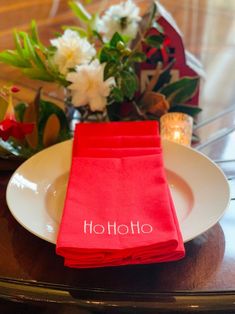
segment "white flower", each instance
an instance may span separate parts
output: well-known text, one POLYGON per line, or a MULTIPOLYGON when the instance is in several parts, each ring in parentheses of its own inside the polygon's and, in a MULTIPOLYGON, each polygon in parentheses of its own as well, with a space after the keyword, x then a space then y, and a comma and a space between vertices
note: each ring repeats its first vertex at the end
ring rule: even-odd
POLYGON ((115 85, 115 81, 113 77, 111 77, 104 81, 104 70, 105 64, 100 64, 98 60, 96 59, 88 65, 82 65, 76 66, 76 72, 72 72, 68 73, 66 79, 72 83, 68 88, 72 90, 72 99, 73 105, 77 107, 85 105, 89 105, 91 111, 104 111, 107 104, 107 98, 111 92, 111 88, 115 85))
POLYGON ((104 14, 102 18, 98 21, 98 31, 104 35, 104 40, 108 41, 111 39, 115 32, 117 32, 122 35, 126 35, 128 37, 133 38, 136 36, 138 29, 138 22, 142 19, 139 15, 139 8, 134 4, 132 0, 128 0, 128 1, 120 3, 121 4, 111 6, 104 14))
POLYGON ((54 56, 54 62, 58 67, 60 72, 65 75, 69 70, 79 64, 86 64, 90 62, 92 58, 96 55, 96 51, 94 47, 84 38, 80 38, 77 32, 67 29, 62 36, 56 39, 51 40, 51 45, 57 48, 56 52, 54 56))

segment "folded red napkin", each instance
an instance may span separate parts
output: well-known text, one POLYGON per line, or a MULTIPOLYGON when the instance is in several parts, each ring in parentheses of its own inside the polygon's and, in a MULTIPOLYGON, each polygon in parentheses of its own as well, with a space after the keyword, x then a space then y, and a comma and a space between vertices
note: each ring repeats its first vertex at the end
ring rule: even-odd
POLYGON ((82 123, 77 126, 75 130, 75 138, 77 139, 81 136, 142 136, 159 135, 159 129, 157 121, 133 121, 132 122, 128 122, 96 123, 82 123))
MULTIPOLYGON (((108 123, 82 123, 78 125, 75 129, 74 139, 74 143, 73 147, 76 148, 78 147, 77 140, 81 140, 81 137, 87 137, 84 139, 85 143, 88 136, 92 138, 94 143, 94 137, 108 137, 108 138, 112 137, 119 138, 114 140, 117 142, 119 140, 120 142, 122 136, 134 137, 138 136, 146 136, 150 137, 151 135, 155 136, 159 135, 159 130, 158 123, 151 121, 135 121, 131 122, 116 122, 112 122, 112 124, 108 123)), ((112 145, 109 141, 105 147, 111 147, 112 145)), ((159 145, 159 139, 153 144, 159 145)), ((131 137, 129 141, 132 141, 131 137)), ((116 147, 118 146, 116 143, 116 147)), ((151 143, 148 144, 151 145, 151 143)), ((145 145, 146 147, 146 142, 145 145)))
POLYGON ((124 157, 133 156, 150 155, 162 153, 162 149, 157 147, 137 148, 139 147, 129 148, 106 148, 100 147, 102 148, 82 147, 78 147, 76 150, 76 156, 85 157, 101 157, 105 158, 114 157, 124 157))
POLYGON ((78 145, 73 145, 73 153, 74 157, 79 155, 79 150, 84 149, 84 147, 95 149, 102 148, 108 148, 111 150, 115 148, 153 148, 160 147, 160 137, 158 136, 141 136, 135 137, 137 136, 107 137, 96 136, 88 137, 84 137, 80 136, 78 140, 77 139, 78 145))
MULTIPOLYGON (((184 248, 174 207, 165 176, 159 139, 156 134, 155 147, 145 147, 143 139, 149 136, 154 139, 154 135, 146 135, 149 126, 149 134, 158 128, 156 122, 147 122, 148 127, 144 124, 144 136, 139 130, 138 123, 133 122, 119 124, 120 133, 124 134, 121 141, 117 131, 112 131, 114 143, 117 137, 118 139, 114 147, 101 146, 107 144, 107 136, 102 134, 102 123, 99 127, 99 147, 94 149, 91 142, 83 139, 93 138, 94 124, 80 125, 76 127, 72 164, 63 215, 57 241, 57 253, 65 257, 65 265, 72 267, 97 267, 159 262, 175 260, 184 257, 184 248), (134 136, 134 128, 138 135, 134 136), (129 147, 131 137, 132 147, 129 147), (131 130, 128 134, 128 125, 131 130), (117 143, 121 145, 115 148, 117 143)), ((105 130, 118 130, 118 124, 114 123, 114 129, 112 129, 112 123, 103 124, 105 130)))

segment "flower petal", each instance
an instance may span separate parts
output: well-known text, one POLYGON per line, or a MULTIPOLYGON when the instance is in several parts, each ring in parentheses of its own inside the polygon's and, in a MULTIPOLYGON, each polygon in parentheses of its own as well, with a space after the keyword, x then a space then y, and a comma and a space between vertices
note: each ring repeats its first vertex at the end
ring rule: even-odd
POLYGON ((96 54, 95 48, 86 39, 79 36, 77 32, 67 29, 62 36, 56 39, 53 39, 50 41, 52 45, 57 48, 53 60, 56 65, 57 65, 60 72, 65 75, 68 73, 69 69, 75 68, 76 65, 81 64, 85 64, 89 63, 96 54))
POLYGON ((22 139, 24 138, 26 134, 28 134, 32 132, 34 127, 34 124, 30 123, 23 123, 16 121, 17 120, 7 118, 0 122, 0 136, 5 142, 11 136, 17 139, 22 139))
POLYGON ((89 64, 76 66, 75 71, 77 72, 69 73, 66 77, 68 81, 73 83, 67 87, 72 91, 72 101, 74 105, 78 107, 85 105, 89 105, 92 111, 104 111, 107 104, 107 98, 111 92, 111 88, 115 85, 115 80, 112 76, 104 82, 104 70, 105 64, 100 64, 98 59, 96 59, 89 64))

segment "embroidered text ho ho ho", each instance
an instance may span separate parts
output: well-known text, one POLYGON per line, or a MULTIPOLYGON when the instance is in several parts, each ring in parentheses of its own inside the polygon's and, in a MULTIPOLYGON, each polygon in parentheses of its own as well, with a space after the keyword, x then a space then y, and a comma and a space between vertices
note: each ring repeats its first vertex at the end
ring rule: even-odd
POLYGON ((140 221, 131 221, 127 224, 120 224, 115 221, 107 221, 106 223, 102 224, 95 224, 92 220, 88 221, 84 220, 84 224, 83 229, 85 234, 95 234, 99 235, 103 234, 112 235, 117 235, 138 234, 148 234, 153 232, 153 228, 151 224, 144 223, 140 223, 140 221))

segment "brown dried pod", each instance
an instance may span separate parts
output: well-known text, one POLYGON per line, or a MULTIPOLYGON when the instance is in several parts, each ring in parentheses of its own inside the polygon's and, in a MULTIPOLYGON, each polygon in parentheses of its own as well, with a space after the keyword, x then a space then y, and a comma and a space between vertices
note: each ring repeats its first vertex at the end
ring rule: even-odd
POLYGON ((145 112, 148 112, 153 114, 158 117, 160 117, 164 114, 167 113, 170 107, 170 106, 165 96, 166 95, 164 95, 160 93, 150 92, 146 92, 143 97, 141 101, 142 108, 143 108, 145 112))

